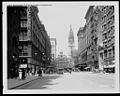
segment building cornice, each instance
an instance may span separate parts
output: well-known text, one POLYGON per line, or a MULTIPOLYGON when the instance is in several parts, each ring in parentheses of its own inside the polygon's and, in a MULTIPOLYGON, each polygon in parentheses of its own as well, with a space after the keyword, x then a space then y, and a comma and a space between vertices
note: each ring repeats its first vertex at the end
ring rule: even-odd
POLYGON ((90 12, 93 8, 95 6, 89 6, 89 7, 85 16, 85 19, 87 19, 88 15, 89 17, 90 12))

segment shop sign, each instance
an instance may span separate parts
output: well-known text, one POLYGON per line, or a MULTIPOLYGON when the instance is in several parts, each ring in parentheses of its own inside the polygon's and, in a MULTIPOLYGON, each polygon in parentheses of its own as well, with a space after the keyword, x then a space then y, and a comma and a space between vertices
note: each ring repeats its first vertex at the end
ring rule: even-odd
POLYGON ((27 68, 27 64, 20 64, 20 68, 27 68))

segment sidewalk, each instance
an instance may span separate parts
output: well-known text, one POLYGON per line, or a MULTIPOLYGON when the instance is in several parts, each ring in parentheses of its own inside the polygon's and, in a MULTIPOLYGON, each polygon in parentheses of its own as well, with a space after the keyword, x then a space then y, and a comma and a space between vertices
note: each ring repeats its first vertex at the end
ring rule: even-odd
POLYGON ((115 79, 115 73, 105 73, 101 72, 99 73, 91 73, 93 74, 104 77, 105 78, 111 79, 115 79))
POLYGON ((15 79, 8 79, 7 83, 8 87, 8 89, 14 89, 14 88, 29 82, 38 78, 40 78, 40 77, 33 75, 35 76, 27 76, 25 80, 19 80, 19 78, 15 79))
POLYGON ((37 75, 30 76, 28 75, 25 80, 19 80, 19 78, 15 79, 8 79, 7 81, 8 89, 13 89, 17 87, 25 84, 32 81, 33 80, 47 76, 51 76, 56 75, 58 74, 42 74, 42 77, 37 76, 37 75))

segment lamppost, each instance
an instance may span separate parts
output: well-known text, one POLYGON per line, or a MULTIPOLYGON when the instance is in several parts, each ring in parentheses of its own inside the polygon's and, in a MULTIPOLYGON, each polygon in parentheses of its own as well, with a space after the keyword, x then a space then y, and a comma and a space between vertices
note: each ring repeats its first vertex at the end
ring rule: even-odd
POLYGON ((36 55, 39 53, 35 52, 35 56, 36 55))
MULTIPOLYGON (((35 54, 37 60, 37 58, 38 53, 37 52, 33 53, 35 54)), ((36 63, 37 63, 37 62, 36 61, 36 63)))
POLYGON ((13 59, 13 66, 12 64, 13 70, 12 68, 14 76, 15 77, 19 76, 18 75, 18 69, 17 60, 16 56, 13 55, 12 57, 13 59))
MULTIPOLYGON (((42 54, 42 59, 44 64, 46 59, 44 51, 42 54)), ((45 63, 44 65, 45 68, 45 63)))
MULTIPOLYGON (((37 74, 37 70, 38 72, 37 67, 38 66, 33 67, 35 68, 35 74, 37 74)), ((36 51, 35 53, 36 59, 38 54, 36 51)), ((36 62, 37 64, 37 61, 36 62)))

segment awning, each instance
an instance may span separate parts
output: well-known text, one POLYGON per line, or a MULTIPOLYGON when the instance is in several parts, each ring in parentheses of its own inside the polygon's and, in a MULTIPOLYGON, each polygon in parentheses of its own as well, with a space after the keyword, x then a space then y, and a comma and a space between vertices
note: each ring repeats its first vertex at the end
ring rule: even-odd
POLYGON ((88 64, 81 64, 78 66, 86 66, 88 64))
POLYGON ((87 69, 91 67, 86 67, 83 69, 87 69))
POLYGON ((115 64, 111 64, 113 65, 109 65, 103 68, 111 68, 115 67, 115 64))

